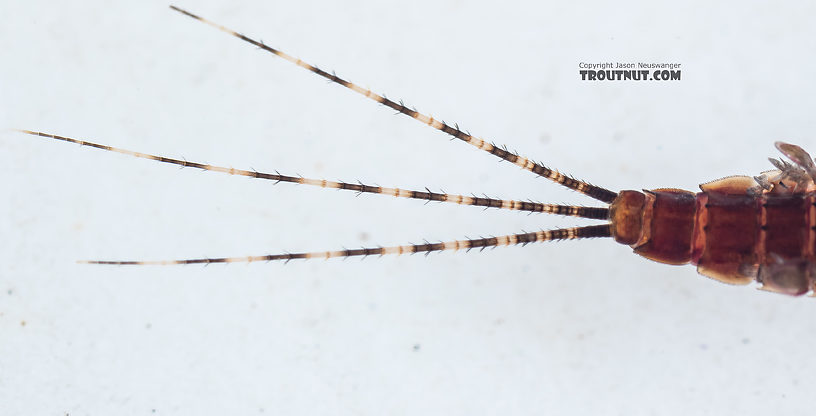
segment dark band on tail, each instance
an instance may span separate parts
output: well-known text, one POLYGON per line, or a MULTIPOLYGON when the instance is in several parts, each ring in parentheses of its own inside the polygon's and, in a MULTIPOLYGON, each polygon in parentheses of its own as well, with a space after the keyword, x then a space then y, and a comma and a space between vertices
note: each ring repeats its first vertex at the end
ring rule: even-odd
POLYGON ((402 104, 389 99, 341 78, 333 73, 329 73, 277 49, 243 35, 223 26, 207 20, 187 11, 171 5, 171 9, 207 24, 288 61, 317 75, 365 96, 398 112, 417 120, 449 135, 543 177, 547 178, 563 186, 574 190, 606 203, 611 203, 616 197, 618 193, 570 177, 498 146, 464 132, 457 127, 453 127, 441 121, 409 108, 402 104))
POLYGON ((411 199, 455 203, 455 204, 552 214, 602 220, 608 219, 608 208, 561 205, 513 200, 509 200, 433 192, 429 190, 418 191, 367 185, 360 183, 349 183, 283 175, 278 173, 274 174, 230 168, 189 161, 132 151, 77 139, 47 133, 24 130, 17 130, 23 133, 77 144, 103 150, 185 167, 280 182, 286 182, 335 189, 349 190, 361 193, 379 194, 411 199))
POLYGON ((598 225, 508 235, 504 236, 433 243, 403 245, 386 247, 351 249, 332 251, 292 253, 239 257, 206 258, 157 261, 83 261, 79 263, 107 265, 175 265, 250 262, 275 261, 287 261, 299 259, 318 259, 341 258, 357 256, 380 256, 390 254, 407 254, 478 249, 548 241, 605 237, 611 237, 610 224, 598 225))

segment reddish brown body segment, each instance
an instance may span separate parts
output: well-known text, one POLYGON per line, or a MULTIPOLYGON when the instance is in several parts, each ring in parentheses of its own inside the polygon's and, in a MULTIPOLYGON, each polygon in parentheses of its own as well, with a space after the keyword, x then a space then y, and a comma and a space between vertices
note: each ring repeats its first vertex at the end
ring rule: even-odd
POLYGON ((763 289, 793 295, 801 295, 814 289, 814 256, 816 237, 816 198, 812 192, 784 192, 780 189, 796 189, 783 183, 775 192, 756 193, 749 185, 758 183, 743 177, 733 177, 702 185, 703 192, 697 193, 673 189, 658 189, 642 193, 635 191, 622 191, 611 206, 613 235, 617 241, 631 246, 636 253, 652 260, 669 264, 695 264, 701 274, 729 284, 746 284, 755 280, 761 283, 763 289), (619 218, 613 215, 618 212, 641 219, 619 218), (643 203, 637 203, 637 194, 643 195, 643 203), (639 233, 636 242, 631 236, 639 233))
POLYGON ((636 253, 652 260, 675 265, 688 263, 691 259, 692 249, 692 234, 694 227, 695 199, 693 193, 687 191, 672 189, 660 189, 646 193, 644 232, 639 240, 633 247, 636 253))
POLYGON ((601 202, 605 207, 551 204, 436 192, 366 185, 233 168, 144 153, 54 134, 20 129, 21 133, 178 166, 266 180, 419 200, 452 203, 463 205, 561 215, 606 221, 604 224, 502 235, 492 237, 353 249, 265 254, 252 256, 191 258, 170 260, 89 260, 81 263, 108 265, 174 265, 340 258, 356 256, 377 256, 478 249, 558 240, 613 237, 617 242, 631 246, 637 254, 652 260, 669 264, 695 264, 701 274, 729 284, 745 284, 756 280, 765 290, 792 295, 816 292, 816 204, 816 162, 799 146, 778 142, 774 145, 794 163, 770 159, 776 169, 756 177, 734 176, 703 184, 699 193, 667 188, 644 191, 614 191, 576 179, 462 130, 456 125, 450 125, 310 64, 298 58, 180 8, 169 6, 175 11, 213 27, 388 108, 532 173, 601 202))
POLYGON ((712 191, 697 194, 696 231, 697 236, 694 249, 695 255, 691 259, 693 264, 697 264, 700 273, 727 283, 738 284, 750 282, 753 278, 746 275, 743 269, 757 265, 761 254, 759 232, 762 225, 761 198, 744 195, 729 195, 712 191))

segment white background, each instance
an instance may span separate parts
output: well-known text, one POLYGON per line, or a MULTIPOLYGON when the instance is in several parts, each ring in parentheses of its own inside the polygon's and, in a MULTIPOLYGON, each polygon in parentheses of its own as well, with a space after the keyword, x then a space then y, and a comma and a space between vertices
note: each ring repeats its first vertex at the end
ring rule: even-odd
MULTIPOLYGON (((5 131, 0 134, 0 409, 2 415, 209 414, 804 414, 812 409, 815 380, 816 302, 723 285, 697 275, 692 266, 672 267, 650 262, 607 239, 423 256, 200 267, 105 267, 74 264, 76 259, 156 259, 259 254, 494 235, 592 222, 369 196, 199 172, 5 131)), ((816 150, 813 6, 795 3, 689 2, 664 6, 652 1, 579 3, 427 1, 259 2, 189 0, 179 5, 312 62, 559 169, 614 190, 671 187, 695 190, 698 183, 733 174, 755 174, 768 168, 774 140, 784 139, 816 150), (683 79, 678 82, 581 82, 579 61, 680 61, 683 79)), ((167 8, 166 2, 4 2, 0 4, 0 127, 40 130, 188 160, 331 179, 361 180, 391 186, 592 205, 591 201, 458 142, 167 8)))

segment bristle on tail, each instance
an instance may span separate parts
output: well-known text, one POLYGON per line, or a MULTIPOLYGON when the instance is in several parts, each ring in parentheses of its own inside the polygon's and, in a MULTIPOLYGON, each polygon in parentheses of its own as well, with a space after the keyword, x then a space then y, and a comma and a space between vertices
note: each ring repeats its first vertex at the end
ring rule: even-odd
POLYGON ((285 182, 334 189, 348 190, 360 193, 378 194, 403 198, 452 203, 463 205, 542 213, 604 220, 608 218, 608 208, 575 206, 551 204, 513 200, 509 200, 433 192, 427 189, 419 191, 342 182, 283 175, 278 173, 274 174, 230 168, 149 154, 52 134, 27 130, 16 130, 22 133, 81 145, 103 150, 180 166, 228 174, 281 182, 285 182))
POLYGON ((294 64, 330 81, 347 88, 383 105, 445 133, 524 169, 551 180, 565 187, 579 192, 606 203, 611 203, 616 197, 618 193, 573 178, 537 163, 531 160, 462 131, 456 126, 451 126, 446 123, 407 107, 401 102, 396 102, 341 78, 333 73, 329 73, 277 49, 268 46, 262 42, 252 39, 230 29, 172 5, 169 7, 180 13, 207 24, 294 64))
POLYGON ((386 247, 351 249, 344 250, 278 254, 254 256, 188 259, 178 260, 148 261, 114 261, 98 260, 82 261, 78 263, 104 265, 175 265, 253 262, 276 261, 287 261, 299 259, 317 259, 344 258, 356 256, 379 256, 393 254, 407 254, 479 249, 520 244, 525 245, 530 243, 559 240, 567 240, 602 237, 611 237, 611 232, 609 224, 561 229, 508 235, 496 237, 460 240, 446 242, 404 245, 386 247))

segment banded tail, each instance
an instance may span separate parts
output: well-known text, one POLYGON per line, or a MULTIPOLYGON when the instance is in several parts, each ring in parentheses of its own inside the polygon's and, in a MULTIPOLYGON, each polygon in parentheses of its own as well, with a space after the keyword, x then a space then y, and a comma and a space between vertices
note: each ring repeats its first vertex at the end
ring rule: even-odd
POLYGON ((79 263, 109 265, 175 265, 200 264, 275 261, 288 261, 298 259, 322 259, 394 254, 398 255, 404 254, 427 253, 445 251, 471 250, 475 248, 482 249, 493 247, 559 240, 567 240, 602 237, 611 237, 610 224, 533 232, 485 238, 448 241, 449 242, 430 243, 371 248, 349 249, 344 250, 277 254, 254 256, 151 261, 105 261, 101 260, 81 261, 79 263))
MULTIPOLYGON (((79 263, 115 265, 153 265, 200 264, 269 261, 288 261, 296 259, 329 258, 397 254, 466 250, 549 241, 605 237, 613 237, 613 218, 609 207, 590 207, 567 205, 547 204, 529 201, 509 200, 433 192, 426 188, 422 191, 366 185, 285 175, 278 173, 265 173, 252 170, 236 169, 138 152, 68 137, 28 130, 17 130, 26 134, 80 145, 174 165, 253 178, 352 191, 421 200, 443 202, 482 207, 552 214, 602 220, 606 220, 607 224, 506 235, 495 237, 382 247, 236 257, 228 257, 151 261, 90 260, 79 263)), ((454 127, 395 102, 304 62, 285 53, 179 8, 170 6, 174 10, 207 24, 280 57, 324 78, 351 90, 493 155, 553 181, 565 187, 582 193, 609 205, 618 198, 618 193, 567 176, 460 130, 458 126, 454 127)))
POLYGON ((357 183, 351 183, 284 175, 279 173, 267 173, 249 170, 231 168, 143 153, 68 137, 21 129, 17 132, 67 142, 98 149, 179 166, 253 178, 275 181, 275 183, 286 182, 332 189, 350 190, 359 193, 371 193, 403 198, 452 203, 463 205, 543 213, 593 219, 608 219, 609 209, 604 207, 590 207, 552 204, 514 200, 509 200, 453 194, 432 192, 427 188, 423 191, 408 190, 397 188, 374 186, 357 183))
POLYGON ((178 7, 170 5, 171 9, 207 24, 294 64, 330 81, 349 89, 398 112, 430 126, 451 136, 497 157, 559 184, 565 187, 579 192, 598 200, 609 204, 616 198, 617 193, 601 187, 570 177, 496 145, 471 135, 459 129, 458 125, 451 126, 442 121, 433 118, 408 107, 401 102, 396 102, 341 78, 335 74, 327 72, 286 53, 213 22, 178 7))

